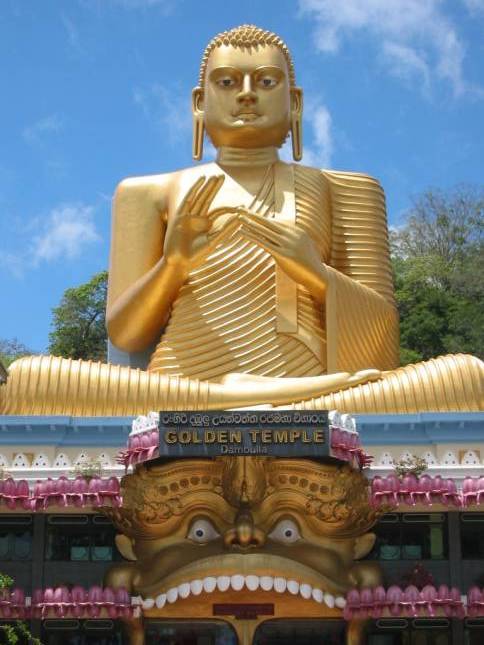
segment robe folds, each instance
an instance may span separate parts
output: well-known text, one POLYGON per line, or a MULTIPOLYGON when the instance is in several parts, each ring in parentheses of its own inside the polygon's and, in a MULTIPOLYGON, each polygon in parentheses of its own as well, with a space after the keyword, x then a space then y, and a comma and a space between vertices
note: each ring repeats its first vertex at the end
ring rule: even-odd
POLYGON ((298 165, 288 165, 277 162, 268 172, 250 208, 265 217, 291 223, 305 231, 312 240, 327 271, 326 301, 322 306, 313 299, 307 289, 291 280, 276 264, 271 255, 236 232, 217 247, 200 268, 191 273, 173 305, 170 318, 148 366, 149 371, 206 380, 218 381, 231 371, 273 377, 303 377, 343 371, 353 372, 365 368, 392 369, 398 365, 398 318, 393 296, 384 195, 378 183, 368 176, 352 173, 322 171, 298 165))

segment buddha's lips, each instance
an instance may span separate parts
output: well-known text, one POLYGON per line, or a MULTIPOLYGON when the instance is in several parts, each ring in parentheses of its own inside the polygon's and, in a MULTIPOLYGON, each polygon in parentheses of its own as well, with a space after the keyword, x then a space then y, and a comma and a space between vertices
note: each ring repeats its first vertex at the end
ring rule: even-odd
POLYGON ((261 116, 259 113, 250 111, 244 112, 246 111, 241 111, 243 112, 239 112, 234 115, 234 118, 239 119, 251 119, 251 120, 259 118, 261 116))
POLYGON ((349 583, 332 580, 315 570, 295 560, 260 552, 259 554, 228 554, 197 560, 152 583, 143 582, 143 574, 137 586, 138 593, 144 598, 156 599, 160 595, 166 594, 169 602, 174 602, 179 598, 206 593, 210 593, 216 590, 223 591, 238 591, 244 589, 255 592, 258 588, 268 592, 272 589, 280 593, 287 592, 309 598, 313 597, 313 590, 317 590, 315 601, 322 602, 323 595, 337 597, 345 594, 349 587, 349 583))
POLYGON ((233 116, 250 115, 260 116, 260 114, 257 110, 253 109, 242 109, 235 112, 233 112, 233 116))

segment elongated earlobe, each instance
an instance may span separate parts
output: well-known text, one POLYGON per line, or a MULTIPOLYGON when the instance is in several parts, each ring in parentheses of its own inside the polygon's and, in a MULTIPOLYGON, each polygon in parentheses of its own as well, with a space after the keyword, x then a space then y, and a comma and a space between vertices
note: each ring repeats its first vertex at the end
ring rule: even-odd
POLYGON ((192 108, 193 124, 192 147, 192 155, 194 160, 201 160, 203 156, 204 128, 204 114, 201 108, 203 97, 203 91, 199 86, 192 91, 192 108))
POLYGON ((302 127, 303 94, 301 88, 292 88, 291 93, 292 106, 291 111, 291 134, 293 158, 296 162, 302 160, 303 150, 302 127))

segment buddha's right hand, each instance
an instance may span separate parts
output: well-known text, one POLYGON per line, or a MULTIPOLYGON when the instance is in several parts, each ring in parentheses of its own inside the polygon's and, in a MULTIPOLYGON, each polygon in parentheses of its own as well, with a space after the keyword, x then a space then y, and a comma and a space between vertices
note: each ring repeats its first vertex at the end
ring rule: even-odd
POLYGON ((164 252, 164 259, 168 265, 176 267, 182 274, 186 275, 193 269, 198 267, 208 255, 212 252, 223 237, 233 232, 239 225, 236 213, 229 216, 221 226, 213 227, 209 214, 209 209, 225 178, 222 174, 208 178, 201 176, 188 191, 176 211, 173 220, 169 226, 165 237, 164 252))

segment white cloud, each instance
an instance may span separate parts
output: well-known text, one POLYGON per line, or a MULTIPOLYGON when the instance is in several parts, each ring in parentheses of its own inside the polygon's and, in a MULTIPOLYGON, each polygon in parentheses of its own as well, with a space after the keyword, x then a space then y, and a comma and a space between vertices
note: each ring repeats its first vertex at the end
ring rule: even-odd
POLYGON ((309 165, 327 168, 331 166, 331 162, 333 151, 332 119, 328 108, 323 104, 319 102, 315 102, 312 106, 310 103, 306 109, 306 119, 310 124, 312 135, 312 142, 304 151, 303 162, 309 165))
POLYGON ((177 145, 188 138, 192 128, 189 97, 191 92, 178 89, 170 89, 156 82, 147 89, 135 89, 133 95, 135 103, 140 106, 145 115, 162 134, 167 137, 172 145, 177 145))
MULTIPOLYGON (((302 13, 311 16, 315 22, 314 38, 317 48, 323 52, 334 53, 338 51, 345 39, 361 32, 374 38, 376 47, 388 68, 393 74, 407 79, 412 75, 420 81, 428 79, 432 72, 437 78, 450 82, 456 96, 470 88, 463 78, 463 63, 465 49, 450 18, 443 13, 441 0, 345 0, 339 3, 332 0, 298 0, 302 13)), ((464 0, 469 4, 481 5, 482 0, 464 0)))
POLYGON ((38 120, 32 124, 25 127, 22 131, 22 136, 26 142, 31 144, 40 142, 45 135, 54 134, 58 134, 63 128, 63 123, 61 118, 56 114, 52 114, 38 120))
POLYGON ((476 14, 482 12, 484 12, 484 0, 463 0, 464 4, 468 10, 471 14, 476 14))
MULTIPOLYGON (((303 131, 303 157, 301 162, 306 165, 316 167, 327 168, 331 167, 331 162, 334 149, 332 119, 329 109, 324 105, 320 99, 310 97, 305 99, 303 131)), ((279 152, 281 159, 287 162, 293 162, 292 151, 292 143, 289 137, 279 152)))
POLYGON ((75 23, 64 13, 61 13, 61 19, 62 23, 66 32, 67 38, 69 43, 71 47, 79 52, 82 52, 82 48, 78 29, 75 23))
POLYGON ((425 91, 429 90, 430 78, 430 71, 428 65, 423 56, 419 55, 414 49, 395 42, 384 41, 382 45, 382 49, 384 54, 384 60, 388 67, 391 74, 405 80, 412 80, 415 76, 419 76, 423 84, 425 91))
POLYGON ((27 270, 38 267, 41 263, 48 263, 60 260, 72 261, 80 257, 88 245, 102 241, 94 222, 94 207, 79 203, 65 203, 54 208, 46 215, 33 218, 24 222, 17 236, 20 251, 12 251, 0 250, 0 265, 6 268, 16 277, 21 277, 27 270))
POLYGON ((43 231, 32 240, 30 255, 33 266, 43 261, 48 262, 64 258, 70 260, 79 257, 86 246, 101 239, 96 229, 94 221, 94 207, 76 203, 72 204, 63 204, 52 210, 42 222, 43 231))

